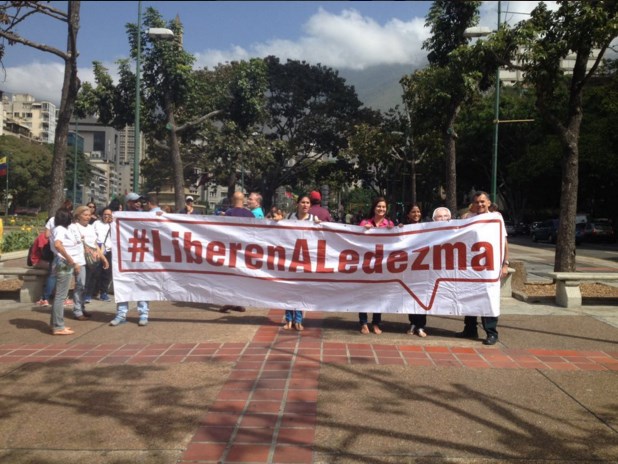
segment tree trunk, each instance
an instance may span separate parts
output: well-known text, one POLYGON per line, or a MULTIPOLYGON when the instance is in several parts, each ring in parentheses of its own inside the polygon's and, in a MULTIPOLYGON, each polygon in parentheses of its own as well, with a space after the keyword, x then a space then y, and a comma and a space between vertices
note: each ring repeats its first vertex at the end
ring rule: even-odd
POLYGON ((67 45, 67 52, 68 56, 65 60, 65 69, 58 119, 54 139, 54 147, 51 171, 51 192, 48 213, 52 217, 61 206, 65 199, 64 191, 66 164, 68 131, 70 122, 80 85, 80 81, 77 75, 77 36, 79 28, 80 12, 80 1, 69 1, 68 6, 68 19, 67 28, 68 32, 67 45))
POLYGON ((236 184, 237 178, 236 171, 234 170, 229 174, 227 182, 228 192, 227 198, 230 200, 230 206, 231 204, 232 197, 236 190, 236 184))
POLYGON ((457 185, 456 162, 456 141, 457 135, 455 131, 454 124, 460 109, 460 104, 452 103, 449 110, 446 128, 443 135, 443 140, 446 165, 446 207, 450 209, 452 216, 456 218, 457 212, 457 185))
POLYGON ((177 131, 174 113, 174 106, 169 98, 166 95, 166 107, 168 122, 169 137, 170 145, 169 145, 172 163, 175 210, 178 211, 182 209, 185 205, 184 176, 184 172, 177 131))
POLYGON ((575 254, 576 254, 575 237, 575 220, 577 212, 578 188, 578 152, 579 122, 572 125, 577 126, 567 132, 562 163, 562 171, 561 192, 559 225, 554 266, 554 271, 573 272, 576 270, 575 254))

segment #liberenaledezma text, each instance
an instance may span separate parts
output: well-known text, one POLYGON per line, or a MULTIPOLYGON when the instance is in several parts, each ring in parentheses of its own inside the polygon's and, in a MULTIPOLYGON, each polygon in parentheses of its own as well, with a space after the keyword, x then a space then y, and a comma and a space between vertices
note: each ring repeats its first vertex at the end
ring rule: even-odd
POLYGON ((496 213, 480 215, 469 219, 417 224, 389 229, 368 229, 358 226, 336 223, 311 223, 303 221, 282 221, 212 216, 118 212, 112 227, 114 289, 117 301, 178 301, 241 305, 262 308, 295 309, 310 311, 335 311, 498 316, 500 311, 500 275, 506 238, 502 216, 496 213))

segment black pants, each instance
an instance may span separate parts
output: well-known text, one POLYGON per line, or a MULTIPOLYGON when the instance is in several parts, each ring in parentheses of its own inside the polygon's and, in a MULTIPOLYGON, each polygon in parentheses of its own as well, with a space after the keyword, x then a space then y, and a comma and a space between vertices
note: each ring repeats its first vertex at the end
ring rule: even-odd
POLYGON ((86 280, 84 292, 84 296, 91 297, 95 297, 97 288, 96 286, 100 272, 101 266, 101 259, 95 263, 86 265, 86 280))
POLYGON ((111 251, 105 253, 105 257, 109 263, 109 267, 103 270, 102 263, 100 265, 100 269, 96 288, 99 293, 107 293, 112 279, 112 255, 111 251))
MULTIPOLYGON (((482 326, 488 336, 491 335, 498 337, 497 325, 498 323, 498 317, 481 317, 482 326)), ((477 316, 465 316, 464 321, 464 332, 469 333, 477 332, 477 316)))
POLYGON ((412 326, 413 325, 414 325, 416 329, 424 329, 426 324, 427 316, 424 314, 409 314, 409 320, 412 326))

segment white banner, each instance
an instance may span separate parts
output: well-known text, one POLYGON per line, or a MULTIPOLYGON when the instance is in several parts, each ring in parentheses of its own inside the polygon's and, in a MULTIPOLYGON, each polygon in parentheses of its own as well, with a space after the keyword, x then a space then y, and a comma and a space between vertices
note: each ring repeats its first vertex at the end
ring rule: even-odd
POLYGON ((112 228, 114 289, 116 301, 181 301, 269 308, 334 311, 498 316, 500 311, 500 275, 504 252, 505 231, 502 216, 496 213, 484 214, 470 219, 426 223, 388 229, 372 229, 337 223, 314 223, 283 220, 279 221, 226 217, 171 214, 160 216, 147 213, 117 212, 112 228))

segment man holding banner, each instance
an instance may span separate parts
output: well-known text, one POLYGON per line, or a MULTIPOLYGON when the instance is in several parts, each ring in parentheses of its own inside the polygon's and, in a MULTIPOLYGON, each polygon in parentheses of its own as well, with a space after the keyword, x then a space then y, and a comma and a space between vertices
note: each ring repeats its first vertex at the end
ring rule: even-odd
MULTIPOLYGON (((498 320, 498 316, 485 316, 481 318, 483 328, 486 333, 486 338, 483 342, 484 345, 493 345, 497 343, 498 339, 498 333, 497 328, 498 320)), ((483 191, 479 191, 474 194, 472 203, 477 213, 469 213, 471 217, 489 213, 490 211, 491 202, 487 193, 483 191)), ((478 338, 477 320, 477 316, 466 316, 464 319, 464 330, 456 335, 460 338, 478 338)), ((508 258, 508 246, 506 238, 506 231, 504 228, 504 258, 501 264, 501 272, 500 277, 503 278, 507 276, 509 263, 508 258)))
MULTIPOLYGON (((116 315, 114 319, 108 324, 114 327, 126 322, 126 316, 128 312, 128 300, 121 300, 121 302, 117 302, 116 315)), ((136 193, 132 192, 126 196, 126 207, 128 212, 142 212, 142 201, 146 200, 136 193)), ((139 316, 138 326, 142 327, 148 325, 149 305, 148 301, 141 300, 137 302, 137 308, 139 316)))

